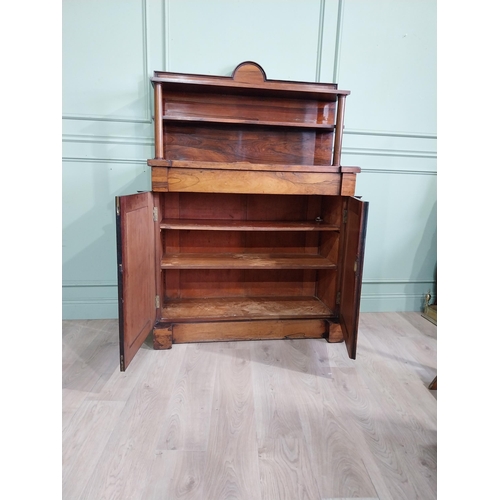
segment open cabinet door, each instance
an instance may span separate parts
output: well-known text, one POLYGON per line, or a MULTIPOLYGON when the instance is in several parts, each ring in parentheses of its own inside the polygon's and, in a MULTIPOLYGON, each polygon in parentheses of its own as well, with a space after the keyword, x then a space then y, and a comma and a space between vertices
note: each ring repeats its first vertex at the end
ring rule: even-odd
POLYGON ((362 277, 368 208, 368 203, 350 196, 346 201, 344 216, 344 231, 342 259, 342 274, 340 288, 340 308, 339 313, 341 326, 349 357, 355 360, 356 354, 357 338, 362 281, 362 277))
POLYGON ((138 194, 116 197, 117 229, 118 281, 120 366, 120 370, 124 372, 130 362, 153 328, 156 317, 155 282, 155 245, 153 213, 153 193, 148 192, 138 194))

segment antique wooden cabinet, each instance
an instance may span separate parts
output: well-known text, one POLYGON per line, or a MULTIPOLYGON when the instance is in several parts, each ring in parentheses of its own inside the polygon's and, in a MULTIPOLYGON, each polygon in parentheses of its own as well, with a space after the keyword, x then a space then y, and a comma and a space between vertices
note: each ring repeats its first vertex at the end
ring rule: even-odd
POLYGON ((355 358, 367 212, 368 204, 354 196, 357 167, 340 166, 345 102, 349 91, 337 90, 338 85, 268 80, 263 69, 252 61, 238 65, 230 77, 155 72, 152 81, 155 99, 155 158, 148 161, 152 174, 152 191, 116 197, 119 303, 120 366, 123 371, 152 330, 155 349, 169 349, 173 343, 261 339, 324 338, 332 343, 345 340, 350 358, 355 358))

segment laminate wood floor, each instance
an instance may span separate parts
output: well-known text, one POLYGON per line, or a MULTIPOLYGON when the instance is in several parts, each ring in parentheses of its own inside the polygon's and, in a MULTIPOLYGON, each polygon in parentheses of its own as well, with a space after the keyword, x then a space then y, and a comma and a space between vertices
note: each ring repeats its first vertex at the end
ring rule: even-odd
POLYGON ((63 347, 62 491, 64 500, 154 500, 158 499, 223 500, 338 500, 342 499, 429 500, 437 498, 436 392, 427 389, 436 374, 436 327, 417 313, 361 313, 357 360, 349 360, 344 344, 330 344, 321 339, 235 342, 174 345, 170 351, 154 351, 150 339, 143 345, 125 373, 118 371, 118 320, 62 321, 63 347))

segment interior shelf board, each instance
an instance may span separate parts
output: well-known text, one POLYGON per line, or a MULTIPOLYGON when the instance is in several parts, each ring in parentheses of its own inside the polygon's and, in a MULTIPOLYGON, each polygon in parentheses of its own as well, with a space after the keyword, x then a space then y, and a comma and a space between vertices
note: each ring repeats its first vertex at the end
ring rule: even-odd
POLYGON ((252 171, 267 171, 286 172, 327 173, 350 172, 359 172, 359 167, 339 167, 331 165, 314 165, 302 164, 304 165, 289 164, 285 165, 281 164, 238 162, 216 162, 210 161, 188 160, 150 159, 147 162, 149 166, 156 167, 165 167, 193 169, 233 170, 252 171))
POLYGON ((176 115, 168 114, 163 116, 164 121, 193 123, 191 122, 206 123, 235 124, 252 125, 278 127, 286 127, 315 129, 334 130, 335 125, 330 123, 298 122, 283 121, 263 120, 232 118, 202 116, 198 116, 176 115))
POLYGON ((306 221, 257 221, 235 220, 211 220, 189 219, 163 219, 160 224, 160 229, 189 230, 226 231, 310 231, 325 231, 340 232, 340 225, 328 224, 322 222, 306 221))
POLYGON ((164 269, 336 269, 337 265, 321 255, 314 254, 290 253, 279 254, 269 253, 201 253, 195 253, 165 254, 161 261, 161 268, 164 269))
POLYGON ((179 299, 168 300, 162 307, 162 316, 172 322, 192 321, 194 317, 198 321, 216 320, 220 321, 256 319, 322 319, 331 318, 334 313, 322 302, 317 297, 257 297, 223 298, 179 299))

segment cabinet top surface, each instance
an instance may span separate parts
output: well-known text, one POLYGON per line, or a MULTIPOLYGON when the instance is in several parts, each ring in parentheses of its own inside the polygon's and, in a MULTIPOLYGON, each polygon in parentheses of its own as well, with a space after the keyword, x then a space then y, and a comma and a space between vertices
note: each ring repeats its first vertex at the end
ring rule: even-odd
POLYGON ((160 71, 154 71, 154 75, 151 79, 152 85, 159 83, 167 87, 200 86, 214 89, 219 88, 221 92, 233 89, 267 92, 291 93, 317 99, 335 100, 338 95, 349 95, 351 91, 338 89, 336 83, 323 83, 277 80, 268 80, 264 70, 258 63, 247 61, 238 65, 230 76, 220 76, 180 73, 160 71))

